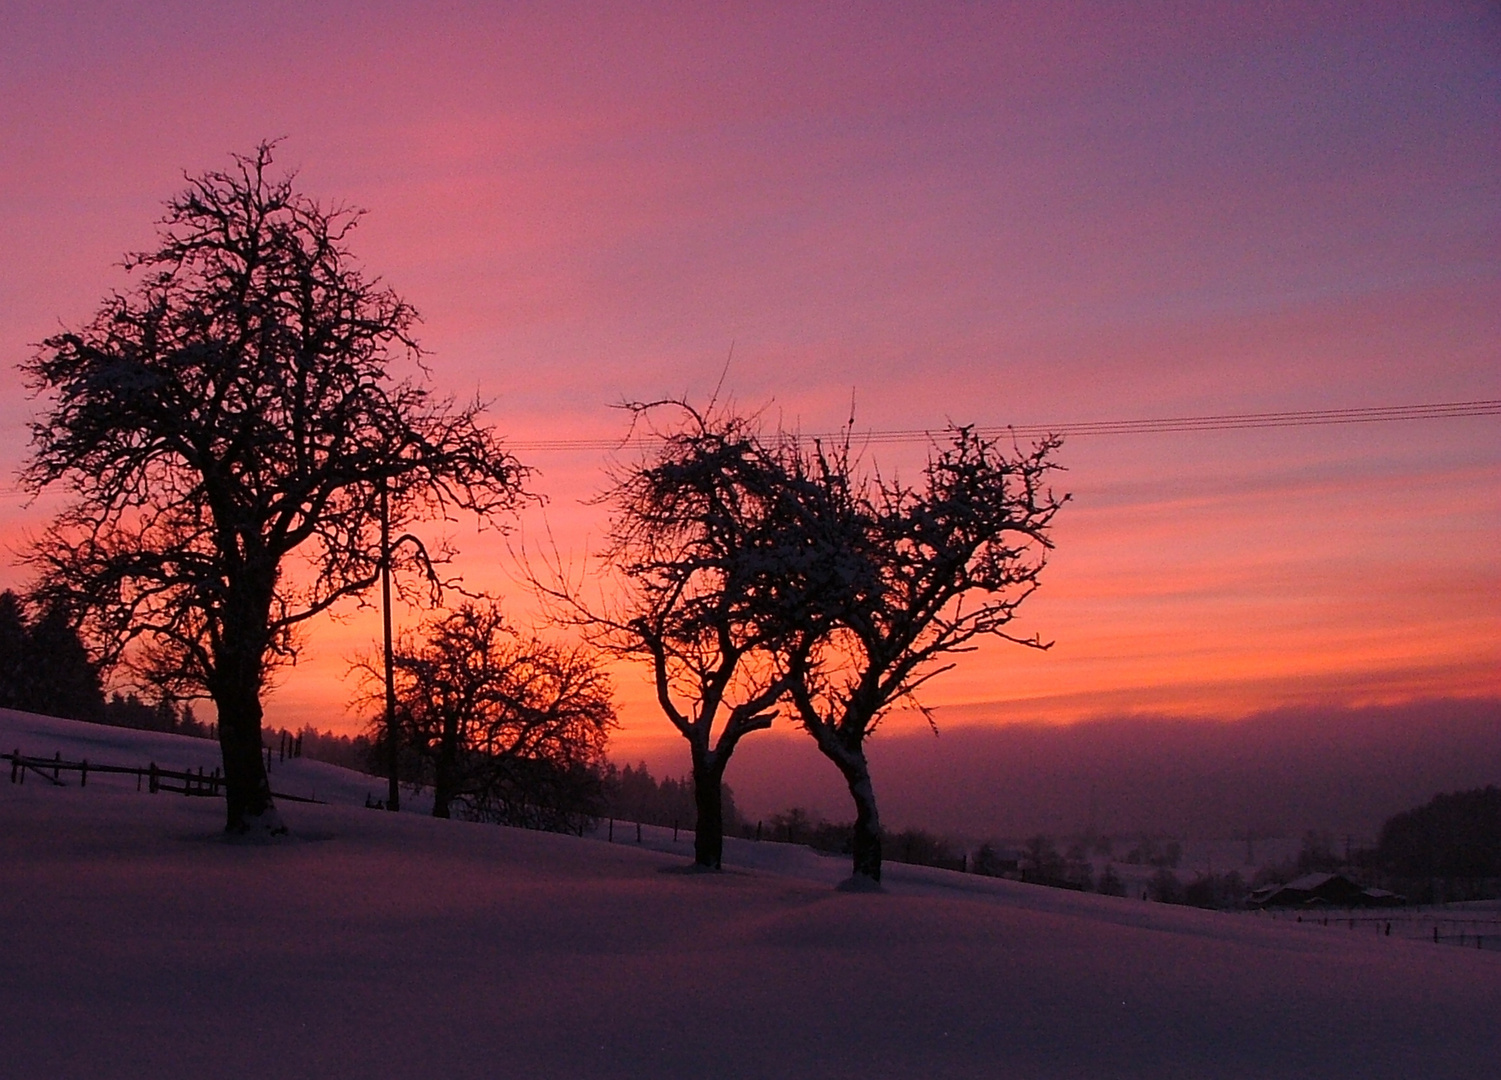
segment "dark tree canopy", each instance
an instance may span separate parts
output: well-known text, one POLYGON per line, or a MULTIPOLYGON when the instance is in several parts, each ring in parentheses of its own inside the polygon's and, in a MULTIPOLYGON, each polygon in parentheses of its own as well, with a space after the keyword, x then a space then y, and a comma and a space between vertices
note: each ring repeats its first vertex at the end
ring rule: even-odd
MULTIPOLYGON (((416 753, 434 787, 434 816, 451 817, 457 804, 471 817, 544 827, 571 824, 603 796, 603 757, 608 736, 616 722, 609 679, 589 654, 578 648, 564 648, 512 630, 494 602, 473 602, 431 620, 416 633, 404 635, 394 655, 399 724, 406 745, 416 753)), ((371 686, 383 689, 383 674, 374 662, 360 664, 371 686)))
POLYGON ((418 358, 415 311, 390 288, 359 270, 346 243, 361 213, 323 206, 297 190, 292 176, 271 177, 273 145, 263 144, 228 170, 189 177, 187 188, 168 202, 155 249, 126 257, 134 287, 109 296, 91 324, 48 338, 23 370, 48 407, 32 428, 34 453, 25 478, 32 490, 64 484, 75 497, 31 553, 41 575, 39 595, 75 614, 107 661, 125 660, 178 693, 206 692, 218 707, 231 830, 278 826, 260 760, 260 695, 270 667, 295 651, 297 630, 308 620, 377 580, 379 493, 388 488, 394 526, 461 508, 485 517, 515 506, 524 472, 478 419, 479 407, 437 399, 422 383, 392 378, 391 361, 418 358))
POLYGON ((1487 878, 1501 876, 1501 788, 1492 785, 1485 788, 1437 795, 1426 805, 1397 814, 1384 823, 1375 856, 1379 866, 1400 877, 1412 879, 1433 877, 1452 878, 1487 878))
POLYGON ((769 727, 784 686, 771 646, 786 634, 787 582, 792 582, 788 531, 778 517, 788 508, 787 479, 774 452, 762 443, 751 420, 725 410, 700 411, 680 400, 630 406, 638 423, 649 426, 666 416, 651 432, 659 441, 643 459, 619 470, 607 499, 613 514, 605 557, 614 593, 590 605, 573 588, 548 589, 561 604, 561 616, 584 627, 597 645, 612 655, 648 665, 661 711, 689 743, 696 804, 695 862, 706 868, 719 868, 722 857, 724 769, 739 742, 746 734, 769 727))
POLYGON ((915 694, 924 684, 954 666, 956 655, 974 650, 981 638, 1000 638, 1036 648, 1048 647, 1036 637, 1015 637, 1008 628, 1020 605, 1037 589, 1051 540, 1048 529, 1067 496, 1055 496, 1048 485, 1059 440, 1051 438, 1014 453, 962 426, 935 448, 917 486, 861 472, 846 443, 829 450, 816 444, 808 451, 789 441, 781 453, 804 514, 795 524, 805 538, 808 588, 799 602, 806 621, 782 656, 796 713, 823 753, 840 769, 855 802, 854 867, 856 878, 880 881, 881 831, 864 744, 890 706, 904 699, 922 709, 915 694))
POLYGON ((28 618, 24 602, 15 592, 0 592, 0 707, 77 720, 93 721, 105 718, 107 708, 100 673, 64 610, 52 605, 34 619, 28 618))

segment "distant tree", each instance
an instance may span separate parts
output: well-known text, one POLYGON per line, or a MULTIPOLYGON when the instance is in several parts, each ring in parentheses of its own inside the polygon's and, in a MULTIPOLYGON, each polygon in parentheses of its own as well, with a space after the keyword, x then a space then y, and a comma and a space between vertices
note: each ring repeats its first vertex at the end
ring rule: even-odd
POLYGON ((1501 877, 1501 787, 1489 786, 1480 789, 1436 795, 1429 803, 1393 816, 1384 823, 1375 853, 1377 865, 1392 874, 1408 879, 1427 878, 1470 879, 1501 877))
MULTIPOLYGON (((338 602, 364 593, 378 578, 381 498, 389 497, 392 528, 457 507, 487 518, 517 504, 523 471, 478 419, 479 406, 456 407, 415 382, 392 380, 389 363, 418 357, 415 311, 385 284, 360 272, 346 243, 361 213, 325 207, 269 173, 274 146, 265 142, 226 171, 188 177, 188 188, 168 202, 155 249, 126 256, 135 287, 108 297, 92 323, 48 338, 24 369, 33 390, 48 399, 48 410, 32 425, 33 455, 24 480, 31 491, 65 484, 75 497, 29 555, 40 572, 39 597, 79 618, 105 661, 126 658, 181 696, 205 692, 216 704, 225 776, 228 831, 282 831, 262 763, 261 696, 271 667, 294 656, 299 628, 338 602)), ((418 559, 426 550, 407 544, 404 559, 418 559)))
POLYGON ((0 706, 63 718, 90 721, 100 719, 105 704, 100 671, 81 641, 76 627, 63 608, 55 603, 44 608, 35 619, 27 619, 26 603, 13 591, 0 592, 0 706))
POLYGON ((1243 880, 1237 871, 1232 870, 1223 874, 1206 874, 1197 876, 1193 881, 1183 886, 1183 903, 1192 906, 1215 909, 1225 909, 1239 906, 1244 900, 1247 890, 1243 880))
POLYGON ((1126 886, 1124 881, 1116 872, 1113 864, 1107 864, 1105 868, 1100 875, 1095 889, 1102 895, 1122 897, 1126 895, 1126 886))
POLYGON ((1019 872, 1019 861, 1015 854, 999 849, 993 842, 985 842, 975 853, 971 868, 974 873, 988 876, 999 877, 1009 873, 1019 872))
POLYGON ((1158 838, 1144 834, 1127 854, 1124 861, 1132 865, 1148 865, 1175 868, 1180 864, 1182 852, 1181 845, 1178 841, 1169 841, 1164 845, 1160 843, 1158 838))
POLYGON ((1182 904, 1186 902, 1185 888, 1171 868, 1164 866, 1160 866, 1149 881, 1148 888, 1150 898, 1159 902, 1173 904, 1182 904))
MULTIPOLYGON (((677 778, 666 776, 659 782, 652 775, 644 761, 635 766, 627 765, 618 770, 612 765, 605 770, 606 812, 613 817, 666 827, 681 826, 689 829, 695 824, 696 812, 692 776, 677 778)), ((735 801, 733 788, 725 782, 721 789, 724 828, 732 832, 741 826, 741 819, 735 801)))
POLYGON ((1039 833, 1028 839, 1023 848, 1023 857, 1021 867, 1024 879, 1030 882, 1055 883, 1063 880, 1066 864, 1064 857, 1059 853, 1051 837, 1039 833))
POLYGON ((747 829, 747 835, 762 839, 804 845, 821 852, 843 854, 849 854, 852 831, 851 824, 827 821, 819 814, 810 812, 800 807, 792 807, 772 815, 764 821, 764 830, 756 831, 747 829))
POLYGON ((1050 541, 1049 526, 1068 496, 1054 496, 1047 483, 1060 440, 1048 437, 1028 450, 1011 453, 967 427, 959 427, 933 452, 917 486, 860 470, 846 441, 830 450, 816 442, 809 452, 788 440, 782 458, 801 509, 801 517, 785 515, 801 533, 796 547, 816 569, 806 572, 809 585, 799 611, 800 635, 790 639, 782 658, 790 699, 821 752, 839 768, 855 804, 852 882, 880 882, 882 854, 881 826, 864 743, 893 704, 905 700, 919 705, 916 692, 984 638, 999 638, 1040 649, 1050 647, 1038 638, 1013 637, 1008 628, 1020 605, 1037 589, 1050 541))
POLYGON ((695 802, 695 864, 715 870, 721 866, 724 828, 723 777, 732 754, 746 734, 768 728, 787 684, 774 663, 774 648, 786 634, 785 616, 799 608, 788 592, 796 588, 798 552, 787 549, 791 536, 780 516, 787 508, 787 478, 775 453, 762 443, 751 420, 725 410, 702 412, 679 400, 630 406, 637 422, 647 426, 666 411, 675 421, 654 431, 661 439, 645 458, 619 471, 607 499, 614 512, 604 561, 613 575, 612 593, 593 603, 571 584, 538 583, 559 604, 558 617, 583 627, 597 645, 615 657, 646 664, 651 671, 659 709, 689 744, 695 802))
MULTIPOLYGON (((529 826, 560 819, 555 810, 571 821, 587 809, 598 810, 603 798, 603 756, 608 735, 616 722, 608 677, 588 653, 551 644, 512 631, 496 602, 467 602, 404 637, 394 655, 399 720, 405 741, 426 765, 433 782, 435 817, 450 817, 459 803, 473 816, 529 826)), ((360 663, 369 681, 383 694, 383 673, 374 661, 360 663)))
POLYGON ((965 863, 964 855, 944 838, 920 829, 908 829, 901 832, 890 834, 883 838, 883 846, 892 861, 913 865, 958 869, 965 863))
POLYGON ((296 748, 297 756, 332 764, 358 772, 373 773, 383 767, 374 760, 377 749, 366 734, 344 735, 319 729, 311 724, 305 724, 298 730, 271 728, 264 729, 268 746, 278 746, 283 739, 296 748))
POLYGON ((0 708, 22 709, 22 685, 25 662, 27 624, 24 610, 20 597, 11 590, 0 591, 0 708))

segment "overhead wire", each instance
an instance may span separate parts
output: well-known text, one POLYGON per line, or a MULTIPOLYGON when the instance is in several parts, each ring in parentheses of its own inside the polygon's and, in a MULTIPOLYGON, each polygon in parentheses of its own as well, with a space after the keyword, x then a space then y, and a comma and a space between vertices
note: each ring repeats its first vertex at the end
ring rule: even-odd
MULTIPOLYGON (((1046 424, 974 425, 973 430, 982 437, 1099 436, 1302 427, 1494 416, 1501 415, 1501 399, 1476 400, 1388 406, 1250 413, 1234 413, 1124 420, 1086 421, 1046 424)), ((653 436, 636 436, 626 440, 593 438, 507 440, 509 450, 528 452, 605 451, 652 444, 653 436)), ((853 440, 865 444, 927 443, 947 429, 939 428, 856 430, 850 433, 853 440)), ((830 431, 811 433, 794 433, 799 439, 816 440, 843 439, 845 431, 830 431)))
MULTIPOLYGON (((1285 428, 1501 416, 1501 398, 1384 406, 1252 413, 1232 413, 1122 420, 1086 421, 1049 424, 973 425, 973 431, 984 437, 1083 437, 1285 428)), ((637 435, 625 440, 596 438, 506 440, 508 451, 537 453, 622 450, 653 445, 657 438, 637 435)), ((943 433, 944 427, 914 429, 885 429, 855 430, 849 434, 853 442, 874 445, 927 444, 943 433)), ((838 440, 845 437, 845 431, 794 433, 801 440, 838 440)), ((0 487, 0 495, 22 495, 20 487, 0 487)))

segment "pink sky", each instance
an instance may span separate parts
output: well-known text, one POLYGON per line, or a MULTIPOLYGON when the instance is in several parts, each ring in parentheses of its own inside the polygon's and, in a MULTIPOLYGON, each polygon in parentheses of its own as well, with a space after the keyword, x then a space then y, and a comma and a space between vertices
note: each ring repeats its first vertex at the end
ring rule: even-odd
MULTIPOLYGON (((706 14, 701 6, 335 5, 7 5, 0 17, 0 387, 0 466, 14 475, 32 410, 11 364, 60 323, 80 323, 123 278, 113 263, 151 240, 151 223, 181 179, 273 135, 311 193, 371 209, 355 250, 422 311, 437 384, 495 398, 494 421, 518 439, 619 434, 615 401, 712 390, 733 341, 728 390, 809 430, 837 426, 855 394, 862 426, 904 428, 1364 406, 1501 397, 1501 15, 1489 4, 1048 5, 774 6, 706 14)), ((972 656, 929 695, 955 723, 1155 711, 1226 717, 1281 705, 1501 694, 1501 433, 1494 418, 1330 428, 1074 439, 1062 451, 1075 501, 1059 521, 1057 559, 1022 622, 1059 644, 1046 656, 998 647, 972 656)), ((270 723, 353 727, 344 659, 371 639, 372 622, 321 625, 268 704, 270 723)), ((533 454, 553 531, 571 551, 603 529, 599 511, 578 502, 601 486, 601 454, 533 454)), ((625 755, 675 740, 645 703, 638 679, 622 671, 625 755)), ((501 544, 465 535, 468 580, 510 591, 501 544)), ((4 486, 0 530, 13 546, 46 518, 4 486)), ((912 463, 920 451, 896 447, 879 459, 912 463)))

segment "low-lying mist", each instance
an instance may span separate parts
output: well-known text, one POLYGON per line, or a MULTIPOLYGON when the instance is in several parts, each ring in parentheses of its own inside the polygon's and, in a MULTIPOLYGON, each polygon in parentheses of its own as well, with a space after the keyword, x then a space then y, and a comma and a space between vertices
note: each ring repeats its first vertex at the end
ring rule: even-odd
MULTIPOLYGON (((1067 725, 1026 724, 945 726, 939 716, 940 731, 879 731, 868 746, 886 827, 917 827, 967 837, 1073 833, 1091 824, 1101 832, 1157 832, 1196 837, 1299 835, 1308 828, 1372 839, 1386 818, 1443 792, 1501 783, 1501 699, 1439 699, 1378 708, 1311 707, 1271 711, 1232 721, 1141 716, 1099 719, 1067 725)), ((726 773, 739 803, 752 819, 795 805, 838 821, 850 817, 849 800, 834 769, 799 731, 775 731, 744 740, 726 773)), ((684 772, 686 762, 663 758, 659 766, 684 772)))

